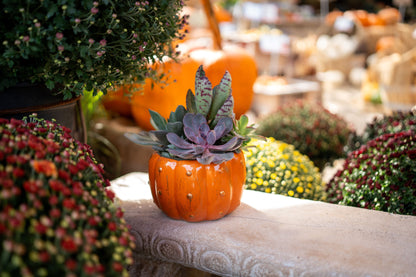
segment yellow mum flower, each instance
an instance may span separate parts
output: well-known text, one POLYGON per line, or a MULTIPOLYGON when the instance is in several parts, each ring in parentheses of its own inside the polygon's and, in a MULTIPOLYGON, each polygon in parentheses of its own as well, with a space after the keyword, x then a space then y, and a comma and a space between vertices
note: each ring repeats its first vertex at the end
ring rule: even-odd
POLYGON ((301 180, 297 177, 296 176, 293 180, 294 183, 299 183, 300 181, 301 180))
POLYGON ((293 190, 289 190, 288 193, 288 195, 292 197, 294 195, 294 191, 293 190))
POLYGON ((263 171, 257 171, 255 175, 257 177, 261 178, 263 175, 263 171))
POLYGON ((276 173, 271 173, 270 176, 271 180, 272 178, 273 180, 277 178, 277 177, 276 173))
POLYGON ((266 193, 271 193, 271 188, 267 187, 265 190, 266 193))
POLYGON ((280 168, 284 170, 285 168, 286 170, 286 163, 285 165, 282 161, 279 166, 280 166, 280 168))
POLYGON ((263 183, 263 179, 259 178, 256 180, 257 185, 262 185, 263 183))
POLYGON ((304 189, 303 187, 298 186, 296 189, 297 192, 299 193, 303 193, 304 189))
POLYGON ((250 187, 251 187, 252 190, 255 190, 257 187, 258 186, 254 183, 252 183, 250 187))

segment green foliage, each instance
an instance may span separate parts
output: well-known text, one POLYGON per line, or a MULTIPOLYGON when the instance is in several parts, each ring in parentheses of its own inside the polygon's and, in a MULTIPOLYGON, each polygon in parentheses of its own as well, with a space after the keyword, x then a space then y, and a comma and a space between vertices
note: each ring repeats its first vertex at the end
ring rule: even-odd
POLYGON ((103 177, 104 171, 96 161, 90 147, 71 137, 70 130, 55 123, 32 117, 26 121, 0 119, 0 266, 1 276, 128 276, 126 268, 132 261, 132 250, 134 243, 123 217, 123 211, 113 204, 115 193, 108 189, 109 181, 103 177))
POLYGON ((82 94, 83 90, 106 93, 111 86, 143 81, 147 77, 157 75, 148 65, 165 56, 176 58, 178 53, 171 46, 171 41, 181 36, 178 32, 186 23, 187 16, 180 17, 179 13, 183 6, 182 0, 147 1, 143 0, 135 1, 72 1, 32 0, 24 1, 4 0, 1 5, 0 44, 0 91, 21 82, 43 83, 50 89, 63 94, 64 100, 82 94))
POLYGON ((276 141, 273 137, 265 140, 252 139, 244 152, 246 159, 246 167, 247 173, 245 189, 261 191, 267 193, 280 194, 293 197, 317 200, 324 199, 323 190, 323 185, 319 169, 315 167, 308 157, 295 150, 294 146, 280 141, 276 141))
POLYGON ((338 116, 330 112, 321 106, 302 102, 297 102, 284 106, 277 111, 267 116, 259 121, 256 133, 266 137, 273 137, 277 140, 280 140, 294 145, 297 150, 306 155, 321 169, 325 166, 325 163, 329 163, 336 159, 344 156, 344 146, 347 144, 348 138, 351 132, 347 122, 338 116))
POLYGON ((328 202, 377 210, 401 214, 416 215, 416 130, 408 130, 403 132, 383 134, 369 141, 357 150, 349 153, 343 168, 337 172, 327 185, 326 189, 328 196, 328 202))

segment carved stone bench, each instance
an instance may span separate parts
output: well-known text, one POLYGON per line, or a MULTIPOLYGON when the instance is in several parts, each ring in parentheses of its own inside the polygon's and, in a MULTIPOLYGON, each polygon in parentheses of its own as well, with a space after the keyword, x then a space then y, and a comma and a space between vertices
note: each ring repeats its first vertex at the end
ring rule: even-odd
POLYGON ((168 218, 153 203, 146 173, 130 173, 113 181, 111 186, 125 211, 125 219, 131 226, 131 232, 136 238, 135 262, 130 269, 131 276, 209 276, 208 273, 223 276, 391 276, 416 276, 416 217, 397 215, 381 212, 293 198, 253 191, 244 191, 241 206, 231 214, 219 220, 199 223, 189 223, 168 218))

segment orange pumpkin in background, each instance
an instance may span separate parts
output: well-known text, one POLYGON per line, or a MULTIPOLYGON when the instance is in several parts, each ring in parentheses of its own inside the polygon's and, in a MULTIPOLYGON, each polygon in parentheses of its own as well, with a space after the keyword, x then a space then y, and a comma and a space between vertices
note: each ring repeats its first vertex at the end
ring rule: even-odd
POLYGON ((183 58, 180 63, 170 60, 164 62, 156 65, 158 71, 166 75, 163 79, 166 83, 156 83, 151 79, 147 79, 142 90, 134 93, 131 103, 131 108, 133 117, 138 126, 146 130, 154 129, 150 122, 150 118, 149 109, 156 111, 166 118, 175 110, 178 105, 186 105, 185 100, 188 89, 192 89, 194 92, 194 78, 197 70, 200 64, 194 60, 189 58, 183 58))
POLYGON ((388 7, 380 10, 377 14, 385 23, 385 24, 390 25, 398 23, 401 19, 401 15, 398 9, 389 7, 388 7))
POLYGON ((254 95, 253 88, 254 83, 257 77, 257 66, 253 57, 243 48, 232 45, 224 45, 222 50, 204 49, 200 49, 194 50, 189 53, 190 57, 203 65, 206 75, 214 86, 218 84, 226 71, 230 72, 232 80, 232 92, 234 99, 234 112, 237 119, 250 109, 254 95))

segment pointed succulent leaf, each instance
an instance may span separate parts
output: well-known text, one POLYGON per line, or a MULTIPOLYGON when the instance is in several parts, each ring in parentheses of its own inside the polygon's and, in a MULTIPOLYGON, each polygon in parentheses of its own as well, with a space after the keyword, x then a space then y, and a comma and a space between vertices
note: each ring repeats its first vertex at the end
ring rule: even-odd
POLYGON ((242 139, 237 137, 234 137, 224 144, 220 145, 213 145, 209 148, 214 152, 218 151, 231 152, 237 150, 242 145, 243 141, 242 139))
POLYGON ((176 108, 175 112, 171 112, 169 117, 168 122, 175 122, 182 121, 185 114, 186 114, 186 110, 184 106, 180 105, 176 108))
POLYGON ((156 137, 148 132, 144 132, 144 131, 137 134, 135 133, 126 133, 124 134, 126 138, 135 143, 143 145, 160 145, 160 143, 156 137))
POLYGON ((233 110, 234 106, 233 95, 232 97, 231 93, 225 102, 218 111, 213 122, 212 121, 211 126, 215 126, 218 122, 220 118, 223 118, 228 117, 232 119, 234 119, 234 115, 233 110))
POLYGON ((213 130, 212 130, 207 134, 206 139, 206 143, 209 145, 214 145, 217 140, 217 136, 215 131, 213 130))
POLYGON ((248 124, 249 120, 247 116, 246 115, 242 115, 237 122, 238 129, 241 130, 245 130, 248 124))
POLYGON ((182 159, 194 159, 196 155, 194 151, 194 149, 177 149, 173 148, 175 149, 167 149, 168 152, 173 156, 178 157, 182 159))
POLYGON ((167 125, 166 119, 161 116, 158 112, 151 110, 149 110, 149 112, 151 116, 151 123, 153 127, 157 130, 165 130, 166 128, 166 123, 167 125))
POLYGON ((175 122, 168 122, 167 125, 166 130, 169 132, 175 133, 179 135, 181 135, 183 130, 183 123, 179 121, 175 122))
POLYGON ((164 130, 151 130, 153 131, 149 131, 149 135, 150 135, 154 138, 156 138, 159 143, 164 146, 167 146, 169 143, 166 137, 168 131, 164 130))
POLYGON ((198 69, 196 74, 195 81, 195 99, 196 109, 197 113, 201 114, 205 117, 207 116, 211 106, 212 100, 212 87, 211 83, 208 78, 207 78, 203 69, 202 64, 198 69))
POLYGON ((193 90, 189 89, 186 96, 186 107, 188 112, 196 114, 197 112, 195 100, 195 96, 192 91, 193 90))
POLYGON ((215 154, 208 152, 204 152, 201 156, 197 158, 197 161, 201 163, 202 164, 208 164, 213 163, 217 164, 221 163, 225 161, 231 160, 234 156, 234 152, 220 153, 215 154))
POLYGON ((220 119, 214 129, 215 133, 216 131, 217 140, 228 134, 233 128, 233 122, 231 118, 225 117, 220 119))
POLYGON ((180 137, 174 133, 168 133, 166 136, 166 137, 170 143, 176 147, 184 149, 192 149, 194 146, 194 144, 188 142, 180 137))
POLYGON ((209 121, 214 119, 219 109, 220 109, 231 94, 231 76, 230 74, 227 70, 221 80, 221 83, 214 87, 213 92, 213 97, 210 111, 209 112, 208 117, 209 121))

